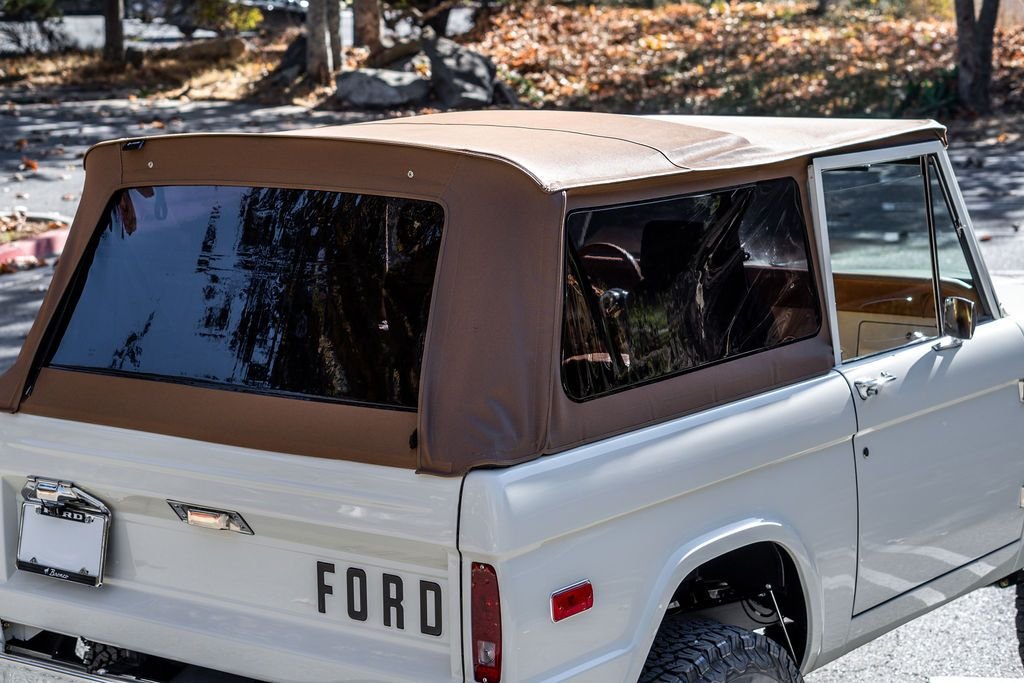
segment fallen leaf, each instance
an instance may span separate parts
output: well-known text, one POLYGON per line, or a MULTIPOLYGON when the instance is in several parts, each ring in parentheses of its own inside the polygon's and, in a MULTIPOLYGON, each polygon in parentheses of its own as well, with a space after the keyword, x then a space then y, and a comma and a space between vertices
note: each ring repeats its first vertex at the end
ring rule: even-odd
POLYGON ((15 149, 18 151, 23 151, 28 147, 29 143, 26 138, 19 138, 15 143, 15 149))
POLYGON ((27 170, 33 171, 37 171, 39 168, 39 163, 33 159, 23 156, 21 160, 23 168, 27 170))
POLYGON ((77 199, 77 195, 76 195, 72 193, 67 193, 62 196, 62 200, 67 201, 73 201, 77 199))

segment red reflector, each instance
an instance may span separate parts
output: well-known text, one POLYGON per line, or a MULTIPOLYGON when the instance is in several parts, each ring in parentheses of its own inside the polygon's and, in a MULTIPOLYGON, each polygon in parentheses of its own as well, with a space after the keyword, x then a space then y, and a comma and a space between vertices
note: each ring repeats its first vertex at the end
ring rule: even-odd
POLYGON ((472 651, 475 681, 479 683, 499 683, 501 674, 501 616, 498 583, 495 570, 492 566, 482 563, 471 563, 471 625, 473 646, 472 651))
POLYGON ((551 595, 551 614, 553 622, 557 622, 592 608, 594 601, 593 588, 589 580, 559 590, 551 595))

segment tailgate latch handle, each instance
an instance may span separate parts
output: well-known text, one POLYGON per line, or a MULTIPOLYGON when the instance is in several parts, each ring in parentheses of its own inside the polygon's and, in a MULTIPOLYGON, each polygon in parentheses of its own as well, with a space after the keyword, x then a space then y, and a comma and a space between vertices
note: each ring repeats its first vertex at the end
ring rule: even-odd
POLYGON ((190 525, 213 530, 228 531, 249 535, 254 535, 253 530, 238 512, 234 511, 217 509, 168 499, 168 504, 181 520, 190 525))
POLYGON ((110 515, 110 510, 102 501, 79 488, 75 486, 73 482, 44 478, 33 475, 28 477, 27 481, 22 490, 22 496, 27 501, 37 502, 48 508, 63 508, 67 506, 92 513, 110 515))

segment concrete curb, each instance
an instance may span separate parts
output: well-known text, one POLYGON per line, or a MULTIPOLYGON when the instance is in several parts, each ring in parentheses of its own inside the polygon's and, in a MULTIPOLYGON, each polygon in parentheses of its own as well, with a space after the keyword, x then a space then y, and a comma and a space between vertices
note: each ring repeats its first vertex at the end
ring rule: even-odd
MULTIPOLYGON (((12 241, 0 247, 0 264, 10 262, 20 258, 33 257, 39 259, 44 259, 61 253, 68 238, 69 228, 61 228, 48 231, 32 237, 12 241)), ((27 214, 27 218, 31 220, 50 221, 60 222, 70 226, 72 220, 56 213, 27 214)))

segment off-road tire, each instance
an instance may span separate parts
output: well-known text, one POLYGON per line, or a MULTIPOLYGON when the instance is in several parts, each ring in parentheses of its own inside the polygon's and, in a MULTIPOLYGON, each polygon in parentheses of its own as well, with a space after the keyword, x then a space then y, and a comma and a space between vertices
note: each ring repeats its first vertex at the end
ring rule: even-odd
POLYGON ((1018 652, 1021 659, 1022 665, 1024 665, 1024 583, 1016 583, 1016 599, 1015 599, 1016 613, 1015 623, 1016 627, 1018 643, 1018 652))
POLYGON ((726 625, 707 619, 688 619, 684 617, 668 617, 659 630, 638 683, 802 683, 802 676, 786 650, 776 642, 766 637, 735 626, 726 625))

